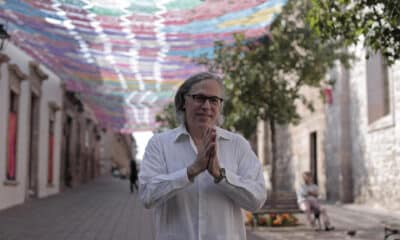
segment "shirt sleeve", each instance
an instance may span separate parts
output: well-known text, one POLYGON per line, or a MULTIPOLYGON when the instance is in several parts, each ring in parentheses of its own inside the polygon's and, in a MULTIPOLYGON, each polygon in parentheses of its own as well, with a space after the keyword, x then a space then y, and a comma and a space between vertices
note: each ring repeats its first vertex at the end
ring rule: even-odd
POLYGON ((167 200, 176 194, 180 190, 186 187, 191 183, 187 175, 187 169, 185 168, 172 173, 168 173, 162 149, 162 146, 159 138, 156 134, 150 140, 146 148, 143 160, 140 167, 139 178, 139 195, 141 200, 146 208, 151 208, 158 204, 167 200))
POLYGON ((296 193, 297 197, 297 202, 300 203, 304 201, 306 196, 305 192, 304 185, 302 185, 297 189, 296 193))
POLYGON ((252 150, 249 144, 246 140, 241 138, 241 141, 238 141, 235 147, 236 151, 237 151, 238 171, 234 172, 226 169, 226 179, 217 184, 220 189, 231 199, 241 207, 249 211, 255 211, 262 207, 266 199, 266 189, 263 171, 261 164, 252 150))

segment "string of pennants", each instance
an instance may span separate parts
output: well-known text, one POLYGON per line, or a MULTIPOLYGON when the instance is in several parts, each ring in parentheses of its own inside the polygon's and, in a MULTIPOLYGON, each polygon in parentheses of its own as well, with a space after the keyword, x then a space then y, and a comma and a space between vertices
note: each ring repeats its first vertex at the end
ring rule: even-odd
POLYGON ((76 93, 86 106, 90 107, 103 126, 125 133, 156 127, 155 116, 165 104, 171 101, 178 86, 189 76, 205 69, 192 60, 200 56, 213 57, 213 45, 216 40, 232 41, 232 33, 243 32, 249 39, 265 35, 268 28, 287 0, 239 0, 80 0, 0 0, 0 24, 4 24, 11 36, 12 42, 58 75, 66 84, 67 89, 76 93))

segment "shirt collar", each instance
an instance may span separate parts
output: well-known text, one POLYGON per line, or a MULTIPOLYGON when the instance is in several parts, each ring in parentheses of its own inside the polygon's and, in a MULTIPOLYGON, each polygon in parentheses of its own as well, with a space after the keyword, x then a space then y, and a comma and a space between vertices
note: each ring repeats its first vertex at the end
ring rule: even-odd
MULTIPOLYGON (((176 142, 183 136, 187 136, 189 137, 190 135, 187 130, 185 126, 181 124, 177 129, 174 141, 176 142)), ((217 139, 231 140, 231 137, 226 130, 222 129, 223 128, 216 127, 217 133, 217 139)))
POLYGON ((185 126, 181 124, 176 130, 176 133, 174 141, 176 141, 174 142, 178 141, 181 136, 189 136, 189 134, 185 127, 183 127, 185 126))

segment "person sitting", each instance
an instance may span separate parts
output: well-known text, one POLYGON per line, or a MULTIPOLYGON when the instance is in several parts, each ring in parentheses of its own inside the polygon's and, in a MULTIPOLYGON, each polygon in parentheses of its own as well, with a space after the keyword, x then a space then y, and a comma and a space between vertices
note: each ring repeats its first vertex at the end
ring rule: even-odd
POLYGON ((317 229, 316 228, 315 222, 312 217, 312 214, 317 217, 321 216, 326 231, 334 230, 334 226, 331 226, 329 218, 326 209, 321 206, 318 199, 319 193, 318 186, 312 182, 312 176, 311 172, 304 172, 303 175, 304 185, 303 183, 297 192, 297 198, 300 209, 306 213, 307 218, 308 222, 313 229, 317 229))

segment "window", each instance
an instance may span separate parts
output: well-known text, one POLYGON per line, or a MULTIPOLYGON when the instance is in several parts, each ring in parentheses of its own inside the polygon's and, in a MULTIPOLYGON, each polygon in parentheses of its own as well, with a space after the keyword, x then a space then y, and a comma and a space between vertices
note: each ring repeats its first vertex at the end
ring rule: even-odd
POLYGON ((7 162, 7 169, 6 176, 7 180, 16 180, 16 170, 17 140, 17 129, 18 123, 17 125, 18 108, 19 96, 14 91, 10 91, 10 97, 8 123, 8 139, 7 162))
POLYGON ((90 119, 86 119, 86 123, 85 138, 84 137, 85 141, 85 147, 88 148, 89 148, 90 144, 91 144, 90 141, 89 130, 91 127, 91 121, 90 119))
POLYGON ((312 175, 313 183, 318 184, 318 154, 317 132, 315 131, 313 132, 311 132, 309 136, 310 155, 310 170, 312 175))
POLYGON ((81 126, 79 121, 77 121, 76 128, 76 132, 78 140, 78 144, 76 144, 75 161, 75 165, 76 175, 79 175, 80 164, 81 156, 81 135, 82 137, 81 130, 81 126))
POLYGON ((48 171, 47 182, 48 184, 52 184, 53 182, 53 176, 54 156, 54 135, 55 121, 55 117, 56 111, 52 108, 50 108, 49 117, 49 133, 48 152, 48 171))
POLYGON ((367 82, 367 91, 368 113, 368 123, 370 124, 389 114, 390 112, 390 97, 389 90, 388 69, 387 65, 383 57, 379 52, 375 54, 371 54, 366 64, 367 82))
POLYGON ((16 183, 17 177, 17 159, 18 147, 17 143, 18 129, 18 119, 20 99, 20 87, 21 81, 26 80, 27 76, 19 69, 18 65, 14 64, 8 65, 9 77, 9 98, 8 121, 7 138, 6 163, 6 180, 8 180, 16 183))

